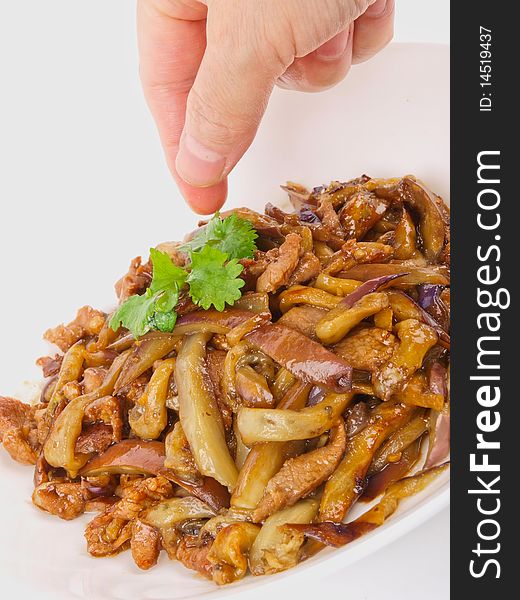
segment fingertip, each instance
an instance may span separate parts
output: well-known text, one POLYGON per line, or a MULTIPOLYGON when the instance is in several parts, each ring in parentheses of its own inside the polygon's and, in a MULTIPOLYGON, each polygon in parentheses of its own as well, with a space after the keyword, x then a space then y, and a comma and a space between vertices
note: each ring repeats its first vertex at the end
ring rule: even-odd
POLYGON ((187 203, 194 212, 203 215, 207 215, 212 214, 221 208, 225 202, 228 188, 226 178, 224 180, 213 186, 201 188, 193 186, 183 181, 178 181, 179 188, 183 196, 187 203))

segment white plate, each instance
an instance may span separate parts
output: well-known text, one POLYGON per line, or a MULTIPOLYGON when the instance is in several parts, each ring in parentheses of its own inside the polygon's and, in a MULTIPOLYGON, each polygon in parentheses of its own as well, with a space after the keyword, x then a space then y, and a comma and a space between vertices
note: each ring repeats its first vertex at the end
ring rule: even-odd
MULTIPOLYGON (((447 200, 449 188, 449 50, 446 45, 394 44, 369 63, 354 68, 346 82, 323 95, 300 95, 283 91, 276 91, 256 141, 231 180, 229 205, 261 206, 267 201, 282 203, 286 200, 277 186, 289 178, 313 186, 334 179, 347 179, 364 173, 379 177, 415 174, 447 200)), ((128 552, 111 559, 93 559, 86 553, 83 532, 88 516, 68 523, 42 513, 31 506, 31 470, 11 462, 4 451, 0 451, 2 534, 0 548, 0 578, 11 590, 58 598, 146 600, 227 597, 265 586, 265 592, 280 594, 297 578, 299 583, 332 573, 364 557, 424 522, 448 504, 449 482, 447 474, 421 494, 402 503, 397 513, 381 528, 340 550, 328 550, 294 569, 272 577, 250 578, 221 590, 163 556, 158 566, 144 574, 134 565, 128 552)), ((124 270, 128 258, 146 250, 142 245, 162 241, 153 234, 168 232, 170 239, 179 239, 197 221, 183 206, 176 206, 175 217, 144 228, 139 220, 124 224, 125 234, 113 234, 114 248, 97 248, 72 247, 58 257, 58 278, 45 288, 49 276, 35 269, 30 282, 23 277, 14 281, 19 293, 14 297, 2 297, 2 314, 26 311, 26 327, 21 329, 14 318, 3 325, 1 364, 10 366, 2 372, 0 388, 3 394, 14 394, 22 380, 36 377, 32 359, 47 350, 37 339, 41 330, 73 315, 73 308, 87 302, 107 307, 113 300, 109 283, 124 270), (38 312, 29 310, 35 303, 29 293, 35 280, 42 286, 38 312), (63 273, 77 273, 77 261, 86 273, 70 286, 63 273), (87 265, 97 264, 95 279, 87 265)), ((117 219, 117 203, 105 203, 105 219, 117 219)), ((53 262, 52 246, 41 246, 41 260, 53 262)), ((32 241, 46 240, 46 232, 38 232, 39 224, 33 224, 32 241)), ((20 232, 15 229, 4 234, 3 242, 13 244, 20 232)), ((35 260, 34 246, 25 253, 21 249, 21 261, 35 260)), ((128 202, 138 202, 128 190, 128 202)), ((67 197, 56 199, 64 208, 67 197)), ((357 506, 354 515, 364 509, 357 506)))

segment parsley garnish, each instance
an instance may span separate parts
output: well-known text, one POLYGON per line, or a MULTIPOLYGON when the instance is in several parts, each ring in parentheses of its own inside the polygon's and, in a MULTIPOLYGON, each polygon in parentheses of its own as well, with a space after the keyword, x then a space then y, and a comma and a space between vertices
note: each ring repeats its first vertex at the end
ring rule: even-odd
POLYGON ((241 219, 234 214, 222 220, 217 212, 209 222, 192 240, 181 247, 190 256, 190 264, 187 270, 175 265, 168 255, 155 249, 150 250, 153 272, 151 284, 144 294, 130 297, 117 309, 110 321, 110 327, 116 331, 121 325, 126 328, 137 338, 152 330, 168 332, 173 330, 177 317, 176 309, 181 289, 187 282, 189 295, 194 303, 206 310, 213 305, 219 311, 224 310, 226 304, 231 305, 241 297, 241 289, 245 282, 239 277, 244 267, 238 263, 239 259, 253 256, 257 234, 249 221, 241 219))

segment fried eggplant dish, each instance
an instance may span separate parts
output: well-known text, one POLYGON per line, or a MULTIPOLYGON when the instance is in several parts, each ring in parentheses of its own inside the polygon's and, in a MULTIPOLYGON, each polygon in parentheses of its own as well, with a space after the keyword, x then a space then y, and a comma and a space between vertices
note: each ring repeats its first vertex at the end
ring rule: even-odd
POLYGON ((381 525, 396 509, 401 500, 419 492, 446 469, 449 450, 450 260, 449 208, 416 178, 376 179, 364 176, 308 190, 296 184, 284 185, 294 210, 288 213, 268 203, 263 215, 244 207, 216 215, 180 242, 166 242, 150 250, 150 260, 133 259, 127 274, 115 284, 120 305, 110 314, 85 306, 72 322, 47 331, 44 337, 61 351, 38 359, 44 378, 39 402, 30 405, 9 397, 0 397, 0 441, 14 460, 34 467, 34 506, 68 521, 86 513, 96 513, 85 529, 86 548, 93 557, 106 557, 129 549, 138 568, 150 569, 162 552, 218 584, 228 584, 250 574, 269 574, 288 569, 327 546, 342 546, 381 525), (355 521, 348 515, 355 502, 371 502, 355 521))

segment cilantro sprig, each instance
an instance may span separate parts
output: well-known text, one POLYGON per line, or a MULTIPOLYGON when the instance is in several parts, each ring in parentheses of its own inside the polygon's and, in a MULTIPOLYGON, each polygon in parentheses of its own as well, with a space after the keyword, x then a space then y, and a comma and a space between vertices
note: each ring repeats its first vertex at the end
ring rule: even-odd
POLYGON ((172 331, 176 321, 176 313, 173 308, 177 305, 181 287, 185 284, 188 274, 185 270, 175 265, 167 254, 152 248, 150 254, 153 270, 153 276, 150 286, 143 295, 134 295, 127 299, 116 311, 110 320, 110 327, 115 331, 122 325, 131 331, 136 338, 141 336, 153 329, 164 331, 172 331))
POLYGON ((224 219, 221 219, 218 211, 211 220, 188 242, 180 248, 188 252, 195 252, 203 249, 204 247, 209 246, 218 250, 227 255, 227 260, 247 258, 252 257, 256 248, 255 241, 258 235, 252 225, 249 221, 238 217, 233 213, 224 219))
POLYGON ((241 289, 245 283, 239 276, 244 268, 236 259, 228 260, 227 254, 212 246, 206 245, 200 251, 191 253, 192 267, 188 280, 192 301, 204 309, 208 309, 212 305, 219 311, 224 310, 225 304, 233 305, 241 296, 241 289))
POLYGON ((242 258, 252 257, 255 250, 257 234, 249 221, 239 218, 234 214, 222 220, 217 212, 206 226, 180 249, 188 254, 190 262, 186 270, 174 264, 168 254, 152 248, 150 254, 153 270, 151 284, 144 294, 131 296, 117 309, 110 321, 110 326, 114 331, 124 326, 137 338, 152 330, 168 332, 173 330, 177 317, 176 308, 181 290, 187 285, 187 291, 193 302, 204 309, 208 309, 212 306, 221 311, 228 305, 233 305, 241 296, 241 289, 245 282, 239 277, 244 267, 237 262, 242 258))

